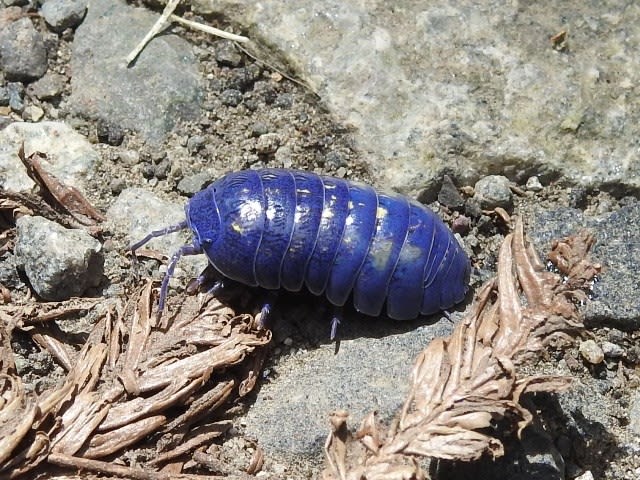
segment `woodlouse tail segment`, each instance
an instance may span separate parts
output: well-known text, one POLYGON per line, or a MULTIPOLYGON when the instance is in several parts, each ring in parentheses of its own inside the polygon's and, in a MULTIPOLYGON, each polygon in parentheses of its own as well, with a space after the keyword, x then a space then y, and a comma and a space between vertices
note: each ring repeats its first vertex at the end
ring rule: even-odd
POLYGON ((188 244, 183 246, 173 254, 169 262, 166 273, 162 281, 159 298, 158 307, 158 318, 161 316, 164 309, 170 279, 173 275, 176 266, 180 258, 187 255, 197 255, 203 253, 202 247, 188 244))

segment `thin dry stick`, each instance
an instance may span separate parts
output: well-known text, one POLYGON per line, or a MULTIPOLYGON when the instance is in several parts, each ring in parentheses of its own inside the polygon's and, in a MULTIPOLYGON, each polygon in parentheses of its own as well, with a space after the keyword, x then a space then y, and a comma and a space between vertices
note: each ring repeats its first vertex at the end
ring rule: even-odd
POLYGON ((137 46, 133 49, 125 60, 128 67, 138 56, 147 44, 171 21, 175 21, 193 29, 197 30, 241 43, 250 41, 247 37, 234 34, 209 26, 196 22, 184 19, 172 14, 181 0, 169 0, 160 17, 137 46))

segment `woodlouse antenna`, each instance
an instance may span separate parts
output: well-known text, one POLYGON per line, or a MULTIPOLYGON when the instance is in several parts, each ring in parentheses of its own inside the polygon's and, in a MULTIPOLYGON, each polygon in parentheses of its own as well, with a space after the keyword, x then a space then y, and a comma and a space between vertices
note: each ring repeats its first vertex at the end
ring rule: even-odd
POLYGON ((135 251, 139 249, 144 245, 154 238, 164 236, 168 234, 177 232, 185 229, 189 226, 186 220, 176 224, 157 230, 155 230, 146 235, 143 239, 137 242, 130 246, 130 250, 135 258, 135 251))

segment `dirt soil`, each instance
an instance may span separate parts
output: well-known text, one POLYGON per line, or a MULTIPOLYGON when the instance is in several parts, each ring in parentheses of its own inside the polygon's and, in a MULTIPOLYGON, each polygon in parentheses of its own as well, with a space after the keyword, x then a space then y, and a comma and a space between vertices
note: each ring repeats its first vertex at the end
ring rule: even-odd
MULTIPOLYGON (((126 131, 121 146, 101 142, 104 124, 87 119, 77 118, 60 107, 70 95, 70 82, 61 97, 45 102, 25 97, 26 106, 35 101, 45 112, 44 120, 64 121, 89 138, 102 158, 92 184, 87 187, 88 201, 104 213, 124 187, 143 186, 162 197, 180 202, 189 200, 176 189, 181 180, 204 170, 220 173, 261 166, 298 168, 376 184, 370 174, 365 160, 355 148, 348 127, 337 123, 318 98, 300 83, 237 50, 242 60, 238 67, 223 66, 212 53, 225 41, 178 27, 176 32, 198 47, 201 71, 207 79, 205 104, 212 105, 200 122, 178 125, 162 145, 150 145, 133 132, 126 131), (222 86, 242 75, 252 75, 252 95, 239 106, 228 106, 220 101, 222 86), (277 146, 257 145, 257 139, 268 127, 273 143, 290 145, 286 156, 277 152, 277 146), (130 166, 120 160, 123 149, 140 152, 140 162, 130 166), (50 118, 50 111, 57 111, 56 118, 50 118)), ((619 388, 603 392, 608 405, 620 405, 620 425, 607 425, 608 434, 618 439, 601 445, 598 458, 590 447, 584 453, 569 446, 563 453, 565 462, 593 472, 595 478, 626 479, 640 468, 639 460, 617 449, 616 444, 627 437, 628 401, 640 384, 638 367, 640 356, 630 355, 617 361, 608 360, 598 366, 585 364, 575 346, 540 359, 531 372, 545 372, 562 359, 568 364, 578 384, 594 385, 610 371, 619 379, 619 388)), ((16 329, 10 341, 17 367, 27 392, 41 392, 59 383, 66 373, 49 352, 35 344, 29 329, 16 329)), ((501 215, 482 215, 471 219, 470 230, 463 235, 475 268, 474 288, 494 272, 498 250, 507 230, 501 215)), ((235 402, 227 412, 231 426, 219 440, 215 473, 240 475, 256 451, 255 439, 243 438, 240 413, 254 400, 250 395, 235 402)), ((130 260, 125 250, 127 240, 106 230, 97 235, 104 243, 107 256, 105 276, 110 280, 97 291, 94 300, 133 295, 143 282, 132 274, 130 260)), ((515 205, 511 213, 527 218, 534 209, 553 209, 574 204, 571 187, 557 182, 535 193, 516 185, 515 205)), ((97 316, 89 309, 60 320, 57 325, 71 343, 79 347, 92 330, 97 316)), ((73 32, 59 35, 56 55, 51 59, 50 70, 72 76, 69 66, 73 32)), ((269 369, 277 365, 279 356, 298 346, 312 346, 317 340, 294 337, 283 343, 270 346, 263 368, 269 369)), ((583 210, 594 211, 604 203, 612 210, 619 208, 619 200, 606 193, 586 192, 583 210)), ((155 451, 135 446, 119 457, 125 463, 140 464, 155 455, 155 451)), ((9 290, 11 305, 28 305, 37 302, 27 286, 9 290)), ((561 420, 542 416, 552 438, 567 438, 561 420)), ((617 332, 618 342, 632 352, 639 339, 638 332, 617 332)), ((316 467, 286 466, 288 478, 303 478, 314 474, 316 467)), ((588 332, 598 343, 611 340, 612 328, 596 328, 588 332)), ((266 459, 263 469, 274 478, 285 475, 279 463, 266 459)), ((15 234, 11 226, 5 225, 2 239, 4 251, 11 251, 15 234)), ((432 205, 448 223, 461 216, 434 201, 432 205)), ((57 472, 35 470, 36 478, 54 478, 57 472)), ((146 260, 146 266, 157 274, 158 260, 146 260)), ((534 408, 542 408, 551 399, 533 399, 534 408)), ((458 185, 463 194, 472 192, 472 185, 458 185)), ((435 198, 436 192, 425 192, 423 198, 435 198)), ((316 307, 312 304, 308 308, 311 314, 316 307)))

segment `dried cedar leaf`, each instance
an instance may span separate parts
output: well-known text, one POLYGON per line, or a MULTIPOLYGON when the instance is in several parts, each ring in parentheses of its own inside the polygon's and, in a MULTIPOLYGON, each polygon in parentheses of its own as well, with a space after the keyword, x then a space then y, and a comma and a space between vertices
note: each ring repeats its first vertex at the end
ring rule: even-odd
POLYGON ((109 455, 137 442, 148 435, 158 430, 166 421, 166 416, 162 415, 156 415, 156 416, 145 418, 126 425, 116 430, 103 434, 98 434, 93 436, 90 441, 88 447, 79 452, 80 456, 87 458, 99 458, 109 455))
POLYGON ((79 451, 80 449, 91 436, 106 416, 109 410, 109 406, 105 400, 96 392, 89 392, 80 394, 74 398, 72 406, 67 409, 62 416, 61 423, 62 430, 52 440, 52 451, 58 453, 72 455, 79 451))
POLYGON ((54 203, 58 205, 73 216, 77 221, 85 225, 94 225, 96 221, 101 222, 106 218, 90 204, 79 190, 72 186, 66 185, 54 175, 46 171, 38 158, 46 158, 45 154, 35 152, 26 158, 22 147, 19 153, 20 158, 25 166, 30 177, 45 191, 49 194, 54 203))
POLYGON ((158 393, 150 397, 136 397, 129 401, 113 406, 109 411, 103 422, 101 422, 99 431, 105 431, 120 427, 137 420, 152 413, 163 411, 172 406, 178 403, 197 389, 202 386, 202 382, 198 379, 188 382, 187 379, 174 379, 173 382, 158 393))
POLYGON ((0 472, 3 463, 11 458, 15 449, 25 437, 31 429, 34 420, 38 412, 34 401, 27 397, 21 380, 17 377, 0 373, 0 472))

